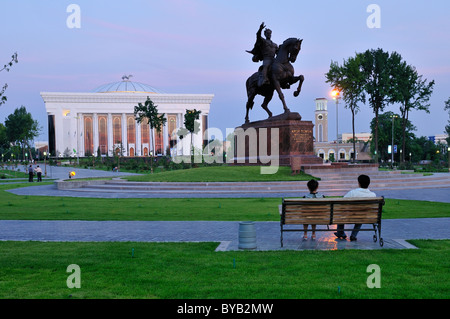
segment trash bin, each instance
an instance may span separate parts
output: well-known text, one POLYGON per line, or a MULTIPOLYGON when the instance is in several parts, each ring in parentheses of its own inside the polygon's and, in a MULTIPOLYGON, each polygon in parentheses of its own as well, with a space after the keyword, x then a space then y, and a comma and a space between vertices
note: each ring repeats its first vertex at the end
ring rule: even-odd
POLYGON ((240 222, 239 227, 239 243, 238 248, 241 249, 255 249, 256 247, 256 232, 254 222, 240 222))

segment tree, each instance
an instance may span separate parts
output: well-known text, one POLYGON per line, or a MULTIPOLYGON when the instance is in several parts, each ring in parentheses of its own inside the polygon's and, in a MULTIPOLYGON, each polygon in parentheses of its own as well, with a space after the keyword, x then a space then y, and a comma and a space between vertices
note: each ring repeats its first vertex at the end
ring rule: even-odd
MULTIPOLYGON (((402 123, 398 120, 393 120, 393 116, 397 116, 398 119, 400 116, 391 112, 385 112, 387 113, 379 114, 378 118, 379 140, 379 158, 387 163, 391 158, 391 154, 388 153, 388 145, 391 145, 393 140, 395 146, 401 140, 402 132, 402 123), (392 126, 394 126, 394 139, 392 139, 392 126)), ((411 150, 415 137, 414 133, 413 133, 416 129, 408 119, 406 126, 406 131, 407 141, 405 152, 413 152, 411 150)), ((376 118, 372 119, 372 120, 370 125, 373 137, 376 125, 376 118)), ((371 152, 374 153, 375 147, 371 142, 371 152)), ((399 159, 399 155, 393 155, 399 159)), ((400 153, 399 148, 396 152, 400 153)), ((393 152, 393 146, 391 150, 393 152)))
MULTIPOLYGON (((0 69, 0 72, 5 70, 8 72, 14 63, 18 63, 17 53, 15 53, 11 56, 11 60, 8 63, 4 65, 2 69, 0 69)), ((4 94, 8 86, 6 82, 0 91, 0 106, 6 102, 7 101, 7 97, 4 94)))
POLYGON ((153 129, 156 129, 157 133, 161 131, 162 127, 166 122, 167 120, 164 113, 159 116, 157 108, 148 96, 144 104, 140 103, 134 107, 134 116, 138 123, 145 121, 149 124, 150 128, 150 134, 152 146, 151 163, 151 171, 153 174, 153 165, 155 150, 155 145, 153 137, 153 129))
POLYGON ((9 148, 9 144, 10 144, 7 138, 6 129, 6 128, 1 122, 0 124, 0 149, 5 149, 9 148))
MULTIPOLYGON (((21 107, 15 110, 13 114, 11 114, 7 117, 5 121, 6 133, 8 141, 14 146, 20 146, 22 149, 23 158, 25 158, 25 147, 29 147, 27 148, 30 149, 30 141, 39 135, 41 129, 38 124, 37 120, 34 120, 31 114, 27 112, 25 106, 21 106, 21 107)), ((31 152, 30 157, 31 159, 31 152)))
MULTIPOLYGON (((342 66, 339 66, 337 62, 331 62, 329 73, 326 73, 327 83, 328 83, 343 94, 343 98, 346 103, 345 107, 350 109, 352 113, 352 125, 353 139, 352 137, 354 154, 356 154, 355 122, 355 116, 359 109, 358 103, 360 102, 365 103, 364 86, 364 75, 361 70, 361 63, 362 55, 358 54, 354 57, 352 57, 345 61, 342 66)), ((355 162, 355 157, 351 160, 355 162)))
POLYGON ((367 50, 362 54, 361 65, 365 80, 365 90, 368 95, 368 102, 375 115, 374 130, 375 147, 374 151, 376 163, 378 160, 379 156, 378 137, 379 130, 378 127, 378 121, 379 113, 383 111, 386 106, 392 103, 392 80, 395 76, 393 73, 393 67, 401 62, 401 56, 395 52, 391 54, 380 49, 375 50, 367 50))
POLYGON ((403 62, 393 66, 395 77, 392 87, 393 88, 392 97, 392 101, 401 103, 400 109, 402 121, 402 155, 401 162, 405 161, 406 152, 405 148, 406 142, 406 125, 408 120, 409 112, 412 110, 423 110, 427 113, 429 113, 429 108, 430 104, 428 103, 430 96, 433 92, 434 80, 428 83, 426 79, 422 80, 422 75, 419 75, 415 67, 408 65, 404 62, 403 62))
POLYGON ((414 138, 412 142, 412 158, 414 162, 417 162, 421 160, 429 160, 433 161, 437 159, 439 155, 438 155, 437 151, 438 149, 437 145, 426 137, 423 136, 419 138, 414 138))
POLYGON ((374 50, 367 50, 363 55, 362 64, 362 68, 365 75, 365 90, 369 96, 368 101, 375 114, 375 157, 378 162, 378 118, 379 112, 382 112, 387 105, 393 103, 392 96, 392 83, 395 76, 393 67, 397 65, 401 62, 401 57, 398 53, 394 52, 391 54, 380 49, 374 50))
POLYGON ((448 125, 446 125, 445 130, 445 131, 447 134, 448 135, 446 139, 448 147, 449 145, 450 147, 450 98, 445 102, 445 106, 444 109, 448 111, 449 116, 448 125))
MULTIPOLYGON (((198 122, 201 111, 199 110, 194 109, 192 110, 186 110, 186 112, 184 116, 184 124, 185 128, 180 128, 177 132, 181 140, 182 139, 183 139, 186 134, 190 133, 191 137, 190 146, 190 153, 192 157, 194 155, 193 136, 195 134, 199 132, 200 128, 200 123, 198 122)), ((191 165, 192 163, 192 158, 191 160, 191 165)))

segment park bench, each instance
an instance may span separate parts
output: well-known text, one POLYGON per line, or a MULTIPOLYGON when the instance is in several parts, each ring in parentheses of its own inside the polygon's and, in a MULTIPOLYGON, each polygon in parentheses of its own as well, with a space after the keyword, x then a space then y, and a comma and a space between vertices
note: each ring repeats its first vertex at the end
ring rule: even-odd
MULTIPOLYGON (((295 229, 295 225, 327 225, 326 229, 317 227, 316 231, 335 231, 335 229, 329 229, 328 225, 349 224, 372 224, 372 228, 367 228, 361 227, 360 231, 374 231, 376 235, 372 236, 375 243, 379 238, 379 245, 383 247, 383 240, 381 237, 381 226, 382 208, 384 204, 384 197, 376 197, 372 198, 312 198, 282 199, 282 205, 279 206, 280 211, 281 247, 283 247, 283 232, 290 231, 304 231, 303 227, 295 229)), ((344 232, 353 230, 353 225, 352 228, 344 228, 344 232)), ((307 230, 311 230, 309 226, 307 230)))

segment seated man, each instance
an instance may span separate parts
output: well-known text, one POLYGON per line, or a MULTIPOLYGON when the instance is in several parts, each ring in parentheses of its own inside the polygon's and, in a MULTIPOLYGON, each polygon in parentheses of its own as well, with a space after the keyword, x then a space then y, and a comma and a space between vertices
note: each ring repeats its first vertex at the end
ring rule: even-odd
MULTIPOLYGON (((376 194, 368 189, 369 183, 370 185, 370 180, 369 176, 365 175, 360 175, 358 178, 358 182, 359 188, 349 191, 343 198, 360 197, 376 197, 376 194)), ((347 237, 344 231, 344 225, 337 225, 337 232, 334 233, 336 237, 344 239, 347 237)), ((352 232, 350 237, 350 241, 356 241, 358 232, 361 227, 361 224, 355 224, 352 232)))

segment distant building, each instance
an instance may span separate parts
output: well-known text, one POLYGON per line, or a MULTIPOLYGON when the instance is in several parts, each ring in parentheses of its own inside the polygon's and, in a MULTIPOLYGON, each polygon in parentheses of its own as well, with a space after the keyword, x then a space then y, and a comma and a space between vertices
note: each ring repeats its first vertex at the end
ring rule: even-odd
MULTIPOLYGON (((350 161, 355 156, 355 152, 353 148, 353 143, 348 143, 353 137, 353 133, 344 133, 338 141, 328 141, 328 115, 327 104, 328 100, 325 98, 317 98, 315 101, 315 130, 314 153, 326 162, 333 158, 334 161, 350 161), (339 141, 343 141, 345 143, 340 143, 339 141)), ((369 148, 370 133, 357 133, 355 136, 357 140, 356 145, 356 160, 361 161, 370 161, 371 157, 369 153, 370 147, 369 148)))
POLYGON ((447 145, 448 144, 447 141, 448 135, 446 134, 440 134, 433 136, 429 136, 428 139, 436 144, 438 144, 438 143, 447 145))
POLYGON ((167 154, 169 149, 172 155, 189 155, 190 149, 190 139, 180 139, 175 132, 184 125, 184 115, 187 109, 196 109, 201 111, 200 126, 200 132, 194 136, 193 144, 195 148, 200 148, 204 145, 203 134, 208 127, 208 120, 210 105, 214 95, 210 94, 165 94, 148 85, 130 81, 128 76, 123 76, 122 81, 103 85, 92 92, 86 93, 41 92, 48 116, 49 152, 54 155, 75 156, 81 157, 91 155, 112 156, 117 153, 123 156, 149 156, 154 148, 156 154, 167 154), (166 114, 167 121, 161 132, 151 131, 147 123, 138 123, 134 116, 134 107, 139 103, 144 103, 148 96, 158 108, 158 112, 166 114), (151 144, 154 140, 155 148, 151 144))
MULTIPOLYGON (((355 133, 355 139, 358 141, 368 142, 371 138, 371 133, 355 133)), ((348 142, 352 140, 353 138, 353 133, 342 133, 342 141, 344 142, 348 142)))

